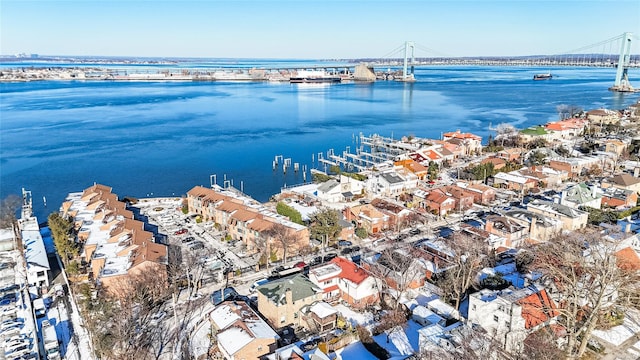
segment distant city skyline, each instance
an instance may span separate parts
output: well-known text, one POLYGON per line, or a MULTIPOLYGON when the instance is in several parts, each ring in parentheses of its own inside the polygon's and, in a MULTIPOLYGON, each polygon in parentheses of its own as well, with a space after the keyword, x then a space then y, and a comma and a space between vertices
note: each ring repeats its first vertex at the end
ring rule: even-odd
MULTIPOLYGON (((640 35, 640 0, 598 1, 481 1, 431 1, 427 0, 393 1, 383 0, 357 1, 319 0, 287 1, 214 0, 210 1, 102 1, 96 0, 74 1, 36 1, 0 0, 0 55, 12 55, 20 53, 46 55, 156 57, 334 59, 398 57, 402 54, 396 50, 406 41, 414 41, 416 45, 415 56, 420 57, 447 56, 513 56, 565 53, 593 45, 626 32, 640 35)), ((618 53, 620 49, 608 44, 596 45, 589 51, 618 53)), ((634 39, 633 53, 637 55, 640 41, 634 39)))

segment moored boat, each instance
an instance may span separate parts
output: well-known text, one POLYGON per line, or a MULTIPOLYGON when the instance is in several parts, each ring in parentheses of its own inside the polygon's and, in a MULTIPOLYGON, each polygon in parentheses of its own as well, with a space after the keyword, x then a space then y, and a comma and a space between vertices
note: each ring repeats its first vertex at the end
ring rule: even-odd
POLYGON ((540 74, 535 74, 533 78, 533 80, 545 80, 553 78, 551 73, 542 73, 540 74))
POLYGON ((290 83, 336 83, 341 82, 341 77, 338 75, 331 74, 325 71, 315 71, 300 70, 294 75, 290 76, 290 83))

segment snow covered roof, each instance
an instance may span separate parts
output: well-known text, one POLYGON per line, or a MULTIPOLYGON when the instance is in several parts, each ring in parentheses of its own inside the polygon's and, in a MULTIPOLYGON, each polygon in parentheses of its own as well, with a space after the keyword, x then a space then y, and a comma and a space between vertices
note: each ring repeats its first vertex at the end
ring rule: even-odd
POLYGON ((223 304, 214 309, 210 314, 211 321, 213 321, 215 325, 218 329, 223 329, 241 318, 240 316, 233 311, 229 305, 223 304))
POLYGON ((20 219, 19 226, 21 230, 22 240, 25 247, 25 256, 28 270, 35 267, 43 268, 49 270, 50 268, 43 240, 39 230, 39 226, 36 217, 31 217, 24 219, 20 219))
POLYGON ((309 307, 309 311, 314 313, 320 318, 325 318, 332 315, 336 314, 338 312, 334 307, 329 304, 325 302, 319 302, 309 307))
POLYGON ((232 355, 234 354, 250 343, 254 338, 245 330, 239 326, 235 326, 217 334, 218 346, 222 347, 228 355, 232 355))

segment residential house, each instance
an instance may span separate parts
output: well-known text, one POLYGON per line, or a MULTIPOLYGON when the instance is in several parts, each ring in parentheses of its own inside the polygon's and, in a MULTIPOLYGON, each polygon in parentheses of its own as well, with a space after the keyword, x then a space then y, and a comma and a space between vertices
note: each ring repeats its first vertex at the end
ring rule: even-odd
POLYGON ((493 169, 496 170, 500 170, 506 167, 506 165, 507 161, 501 158, 495 157, 490 157, 481 161, 482 166, 483 165, 491 163, 493 165, 493 169))
POLYGON ((34 286, 44 292, 48 291, 50 285, 49 274, 51 270, 44 243, 40 230, 37 217, 33 216, 30 199, 28 204, 23 204, 21 217, 18 221, 18 228, 20 232, 24 253, 24 260, 26 263, 26 272, 27 282, 30 286, 34 286))
POLYGON ((554 122, 550 122, 545 125, 545 129, 552 134, 555 139, 564 139, 573 138, 581 135, 584 131, 588 123, 588 121, 584 119, 576 118, 572 118, 554 122))
POLYGON ((389 252, 384 253, 384 255, 378 254, 364 258, 362 262, 362 268, 378 279, 375 283, 380 286, 382 292, 391 290, 390 293, 397 295, 409 289, 416 289, 423 286, 428 272, 433 270, 421 255, 419 251, 414 251, 405 247, 401 247, 389 252))
POLYGON ((350 177, 344 175, 340 175, 339 180, 331 179, 318 185, 317 189, 314 195, 323 202, 334 203, 338 202, 351 201, 355 195, 360 195, 365 187, 365 183, 350 177))
POLYGON ((117 200, 117 195, 111 193, 111 188, 103 185, 96 184, 80 193, 70 193, 62 207, 63 215, 71 218, 78 228, 78 237, 83 246, 82 253, 91 270, 90 277, 103 287, 107 293, 119 297, 126 297, 133 289, 131 279, 142 273, 153 273, 158 280, 158 284, 166 284, 168 259, 166 246, 155 242, 153 233, 144 230, 144 223, 133 219, 133 213, 125 208, 125 204, 117 200))
POLYGON ((486 244, 486 251, 489 252, 497 249, 503 247, 507 247, 511 246, 510 242, 506 238, 487 231, 481 228, 476 227, 466 223, 461 223, 459 233, 467 236, 473 239, 479 243, 481 242, 486 244))
POLYGON ((526 152, 526 149, 522 148, 507 148, 496 152, 496 157, 504 160, 508 162, 516 163, 520 163, 522 159, 522 155, 526 152))
POLYGON ((584 211, 572 208, 568 206, 555 203, 535 199, 527 204, 527 210, 547 216, 561 221, 563 225, 563 230, 571 231, 586 227, 588 217, 588 213, 584 211))
POLYGON ((427 192, 423 193, 417 192, 413 194, 420 195, 424 195, 424 199, 420 206, 430 212, 440 216, 445 216, 450 212, 455 210, 456 201, 452 194, 448 193, 443 189, 435 188, 427 192))
POLYGON ((390 219, 389 215, 385 214, 377 209, 376 207, 371 204, 363 204, 358 206, 348 207, 343 210, 346 221, 355 222, 357 226, 366 229, 369 234, 376 234, 389 228, 390 224, 389 219, 390 219))
POLYGON ((412 179, 406 179, 400 176, 398 172, 393 170, 380 173, 377 173, 369 177, 366 182, 366 189, 371 194, 394 198, 400 195, 407 189, 414 189, 417 185, 417 178, 414 174, 412 179))
POLYGON ((450 194, 455 200, 455 204, 454 206, 456 211, 463 211, 469 209, 473 206, 475 198, 473 193, 468 191, 463 188, 453 185, 451 186, 445 186, 441 188, 446 194, 450 194))
POLYGON ((418 179, 423 181, 427 179, 428 175, 428 167, 423 165, 416 161, 410 158, 411 159, 406 159, 394 162, 394 165, 398 167, 403 167, 410 171, 417 176, 418 179))
POLYGON ((623 189, 616 187, 609 187, 604 189, 603 190, 602 196, 601 200, 603 205, 608 207, 615 208, 628 208, 636 206, 638 201, 638 193, 634 191, 630 190, 623 189))
POLYGON ((397 229, 412 212, 404 206, 387 200, 377 198, 372 200, 370 204, 374 207, 379 211, 384 214, 388 217, 388 228, 393 229, 397 229))
POLYGON ((561 196, 560 204, 568 206, 576 209, 583 206, 599 209, 601 208, 602 200, 602 195, 598 194, 598 189, 596 185, 589 186, 584 183, 579 183, 563 190, 561 196))
POLYGON ((275 351, 277 347, 277 343, 280 338, 272 328, 249 306, 245 302, 225 301, 217 306, 210 314, 209 318, 214 331, 212 333, 215 338, 217 349, 224 358, 228 360, 259 359, 266 355, 275 351))
POLYGON ((515 352, 523 350, 524 339, 531 333, 551 323, 559 314, 558 307, 549 296, 544 288, 532 286, 518 290, 508 288, 500 291, 484 289, 469 296, 468 321, 472 324, 477 324, 502 343, 506 351, 515 352))
POLYGON ((516 173, 515 172, 507 173, 500 172, 494 175, 493 178, 494 186, 507 189, 518 192, 523 194, 534 188, 538 187, 538 182, 535 180, 516 173))
POLYGON ((305 226, 291 222, 287 217, 278 214, 264 206, 255 200, 238 193, 218 187, 210 188, 196 186, 187 193, 187 205, 190 213, 201 215, 205 221, 213 221, 234 240, 240 240, 246 245, 248 252, 257 251, 256 244, 261 243, 266 239, 267 245, 279 257, 283 255, 283 249, 274 239, 270 237, 268 232, 274 225, 279 224, 287 228, 292 239, 291 248, 300 249, 309 245, 309 229, 305 226))
POLYGON ((495 188, 479 183, 475 184, 462 182, 457 182, 455 185, 462 188, 473 195, 474 199, 474 203, 479 204, 486 205, 492 203, 496 198, 496 192, 495 188))
POLYGON ((482 139, 480 136, 470 133, 462 133, 459 129, 454 132, 443 133, 443 141, 450 142, 450 140, 454 140, 462 141, 461 145, 463 146, 465 155, 477 154, 481 153, 482 149, 482 139))
POLYGON ((581 156, 583 157, 561 158, 554 158, 550 159, 548 166, 556 170, 565 171, 568 173, 569 178, 576 178, 582 174, 583 170, 588 170, 595 166, 600 167, 598 168, 603 169, 603 161, 600 157, 594 156, 581 156))
POLYGON ((307 324, 306 328, 310 329, 313 333, 324 333, 328 331, 333 330, 337 327, 338 311, 328 303, 321 301, 308 305, 307 305, 300 310, 307 324))
POLYGON ((586 111, 588 121, 592 124, 597 125, 601 125, 599 126, 610 124, 615 124, 619 123, 621 117, 619 112, 607 109, 598 109, 594 110, 586 111))
POLYGON ((267 320, 273 328, 278 329, 288 326, 298 327, 306 325, 301 316, 300 311, 304 306, 322 300, 323 296, 323 291, 302 274, 287 277, 271 281, 256 288, 258 296, 258 310, 267 320))
MULTIPOLYGON (((544 242, 549 240, 560 233, 563 229, 563 223, 559 220, 551 218, 539 213, 525 210, 512 210, 504 214, 505 217, 518 223, 528 230, 527 240, 532 243, 544 242)), ((515 243, 512 241, 512 246, 518 246, 521 244, 515 243)))
POLYGON ((351 261, 341 257, 336 257, 328 263, 314 268, 309 271, 309 278, 318 288, 322 289, 324 300, 330 302, 341 300, 346 302, 353 307, 363 307, 377 302, 379 298, 378 286, 375 278, 371 276, 363 269, 351 261))
POLYGON ((605 142, 605 150, 603 151, 614 153, 618 156, 621 156, 625 150, 627 145, 623 141, 616 139, 607 139, 605 142))
POLYGON ((636 177, 630 175, 626 173, 622 173, 614 176, 608 179, 602 180, 601 187, 604 189, 611 187, 614 187, 626 190, 630 190, 637 193, 640 192, 640 179, 636 177))
POLYGON ((505 245, 506 247, 510 247, 514 246, 527 237, 528 233, 528 228, 517 222, 505 216, 494 215, 490 215, 486 217, 485 230, 491 234, 493 234, 506 240, 505 245))

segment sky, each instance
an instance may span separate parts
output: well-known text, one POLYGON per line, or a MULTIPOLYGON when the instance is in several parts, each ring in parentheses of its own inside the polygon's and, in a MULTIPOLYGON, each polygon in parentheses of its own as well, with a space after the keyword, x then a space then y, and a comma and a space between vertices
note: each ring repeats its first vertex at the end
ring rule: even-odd
MULTIPOLYGON (((447 56, 508 56, 565 53, 595 44, 628 32, 640 36, 640 0, 545 0, 531 1, 509 0, 398 0, 300 0, 292 1, 208 0, 192 1, 154 0, 86 0, 82 1, 42 0, 0 0, 0 55, 12 55, 20 53, 48 55, 162 57, 320 59, 377 58, 400 57, 398 50, 407 40, 416 43, 415 57, 447 56)), ((612 45, 593 46, 593 53, 607 52, 612 45)), ((640 39, 635 39, 633 54, 638 53, 640 39)), ((611 51, 619 53, 619 46, 611 51)))

